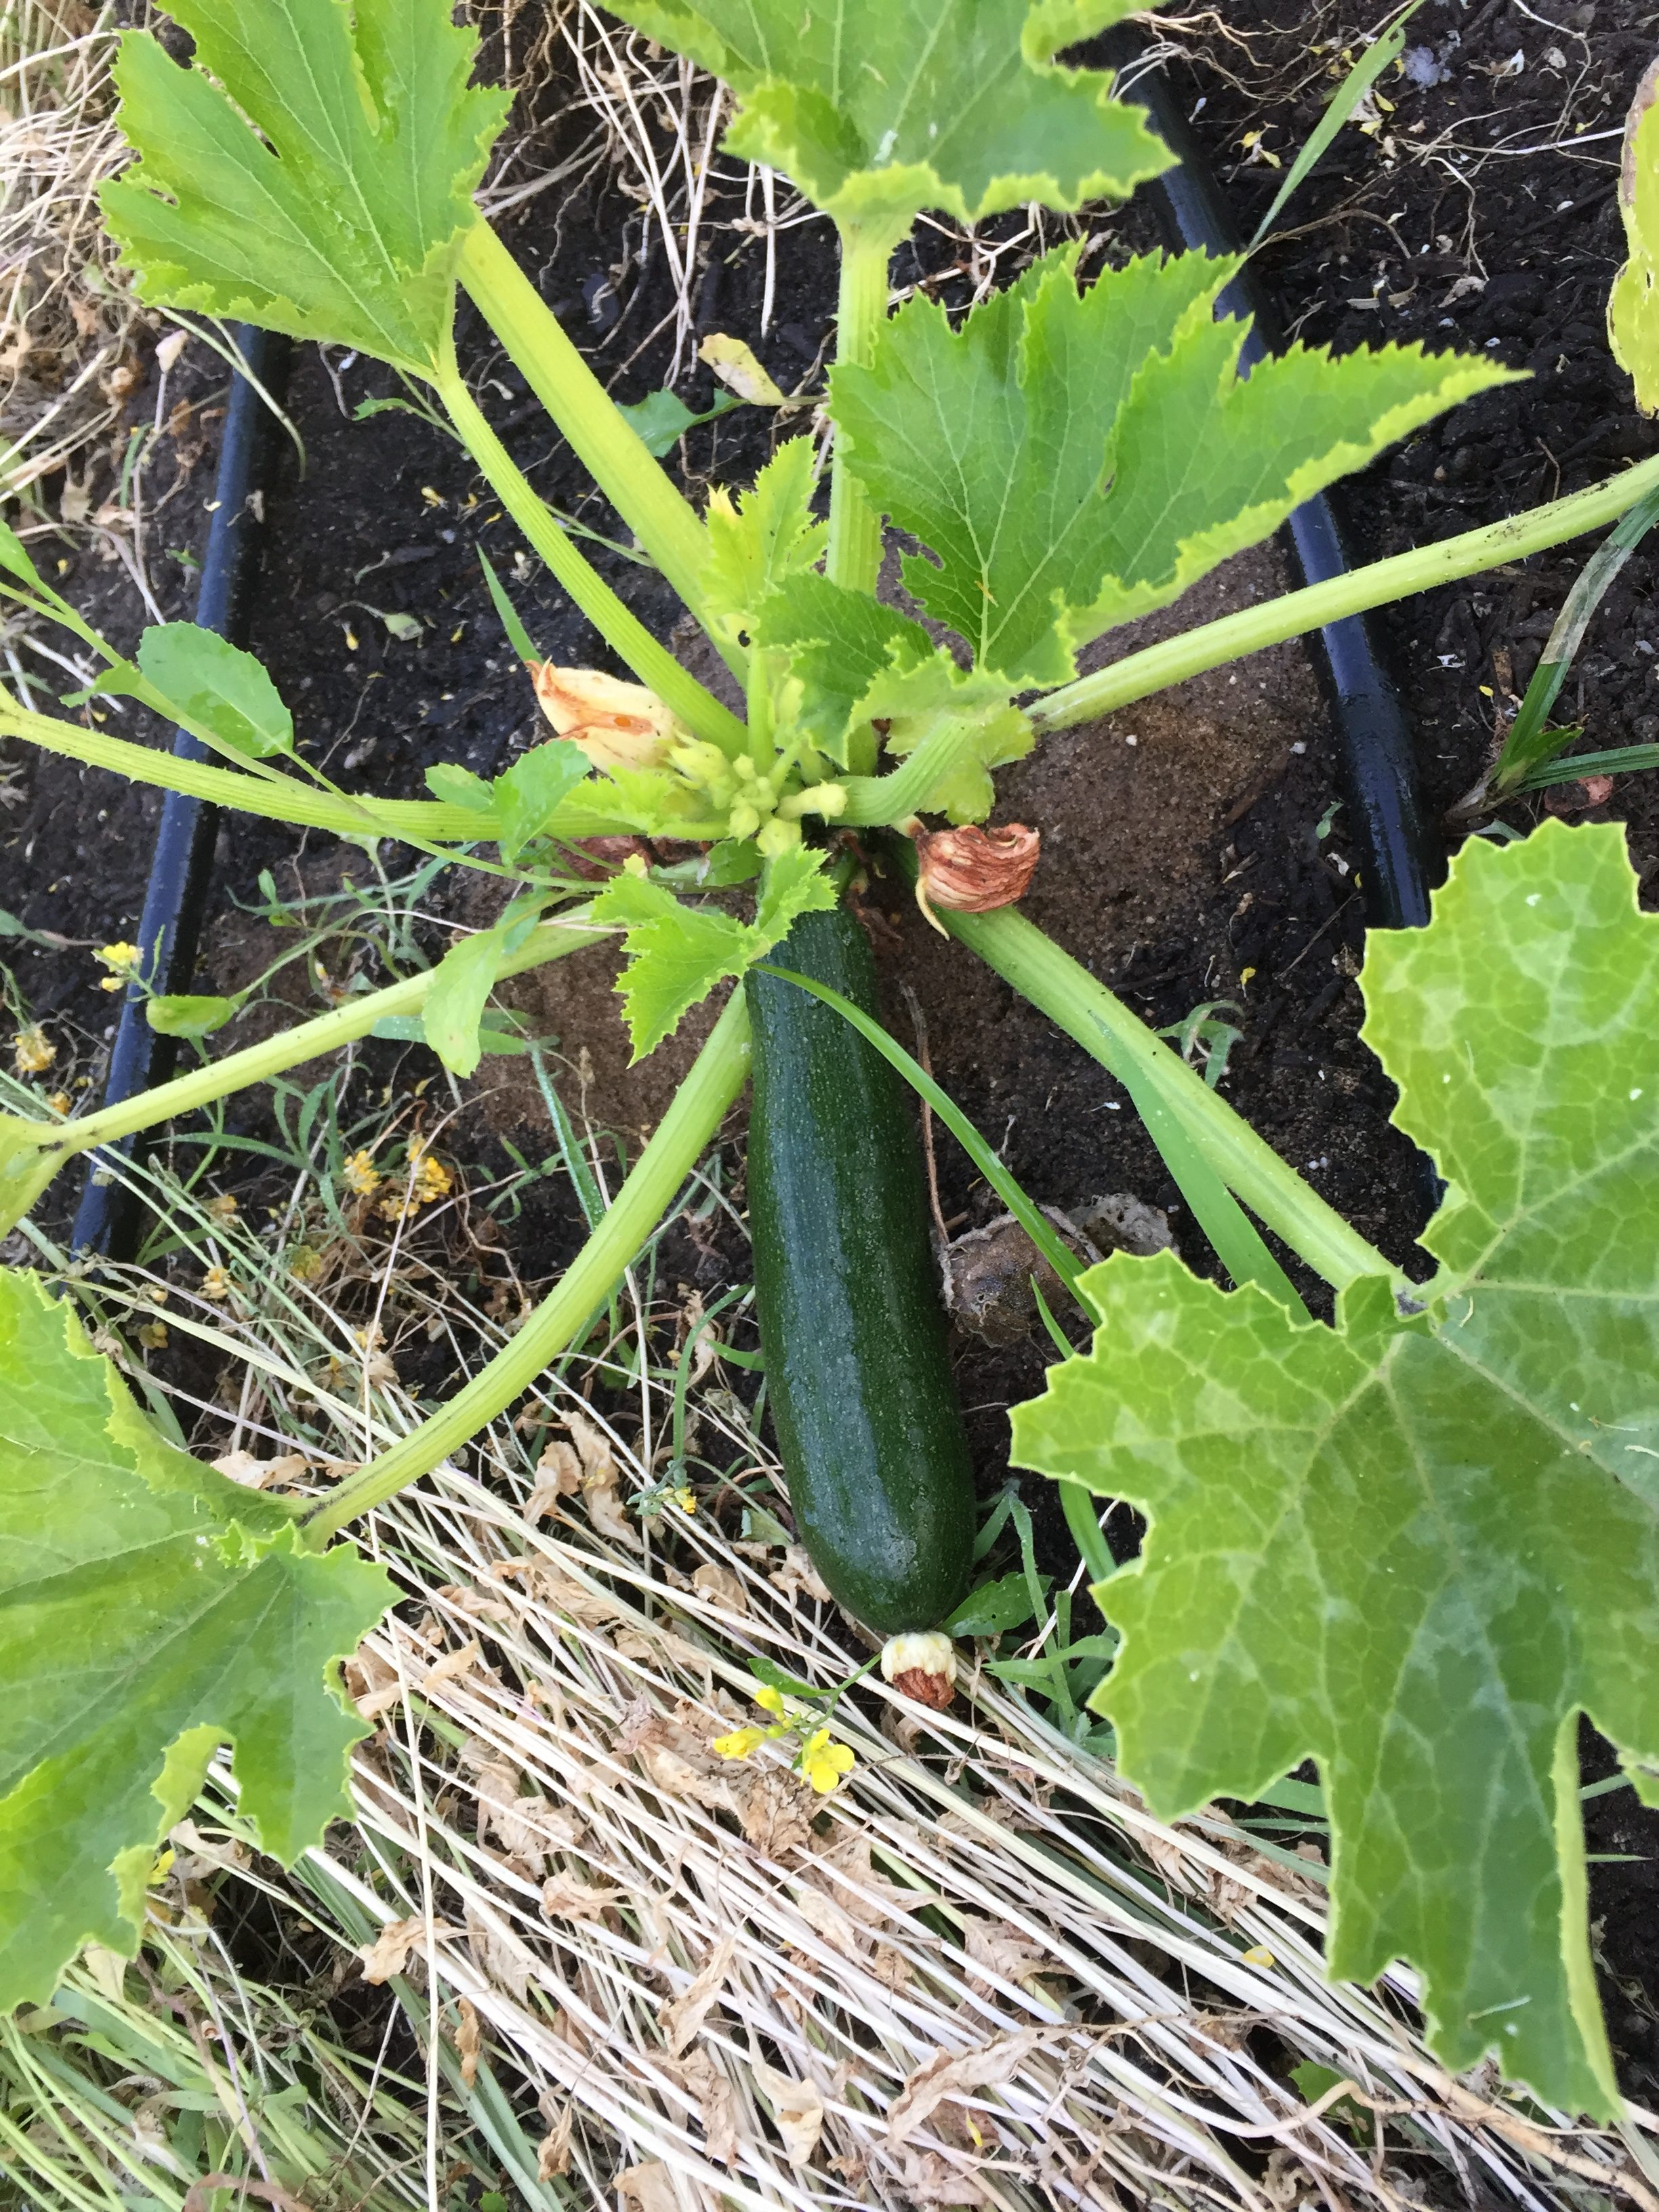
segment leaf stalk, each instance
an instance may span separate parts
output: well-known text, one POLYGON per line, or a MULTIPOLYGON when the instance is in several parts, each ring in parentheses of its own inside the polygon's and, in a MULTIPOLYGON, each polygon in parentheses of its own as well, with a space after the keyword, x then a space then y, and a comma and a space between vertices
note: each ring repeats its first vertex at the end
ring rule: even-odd
POLYGON ((586 1327, 666 1212, 743 1086, 750 1062, 750 1027, 744 993, 734 990, 696 1060, 609 1210, 550 1295, 501 1351, 457 1395, 396 1445, 346 1480, 307 1522, 307 1539, 319 1547, 352 1520, 378 1506, 429 1472, 503 1412, 586 1327))

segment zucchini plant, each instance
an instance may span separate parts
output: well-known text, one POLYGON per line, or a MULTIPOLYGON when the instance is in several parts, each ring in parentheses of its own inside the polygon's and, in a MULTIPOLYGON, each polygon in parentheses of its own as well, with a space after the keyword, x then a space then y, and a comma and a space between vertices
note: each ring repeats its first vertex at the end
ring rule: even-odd
MULTIPOLYGON (((434 769, 428 800, 350 793, 296 751, 292 720, 268 676, 224 642, 179 624, 148 631, 131 659, 101 639, 0 536, 7 596, 70 629, 103 662, 94 690, 140 701, 200 736, 218 762, 187 763, 82 724, 0 702, 0 733, 221 804, 504 878, 512 891, 494 926, 466 938, 430 973, 194 1070, 146 1097, 70 1120, 0 1117, 0 1226, 76 1156, 368 1034, 387 1018, 421 1023, 446 1063, 468 1074, 501 978, 621 933, 621 990, 636 1054, 672 1032, 687 1009, 737 979, 702 1052, 588 1243, 507 1346, 448 1402, 308 1510, 250 1496, 161 1440, 79 1326, 26 1272, 0 1279, 0 2003, 44 1999, 79 1943, 130 1951, 158 1837, 183 1810, 216 1745, 268 1848, 290 1857, 344 1806, 344 1756, 361 1729, 339 1691, 337 1667, 393 1594, 350 1544, 335 1540, 507 1408, 602 1305, 754 1069, 750 1158, 756 1274, 781 1449, 801 1528, 852 1613, 891 1640, 887 1670, 913 1690, 950 1671, 927 1634, 960 1597, 972 1548, 970 1492, 921 1224, 912 1138, 887 1057, 867 1035, 868 958, 843 893, 855 864, 849 830, 916 865, 933 916, 1127 1087, 1236 1287, 1201 1283, 1169 1257, 1113 1260, 1079 1285, 1099 1325, 1015 1423, 1016 1452, 1061 1484, 1085 1557, 1104 1571, 1091 1489, 1135 1499, 1151 1523, 1144 1557, 1097 1586, 1122 1654, 1098 1692, 1125 1767, 1161 1814, 1250 1795, 1310 1756, 1325 1772, 1333 1820, 1333 1968, 1369 1977, 1401 1955, 1418 1968, 1436 2046, 1449 2063, 1493 2051, 1541 2095, 1607 2115, 1618 2094, 1596 2009, 1585 1926, 1573 1729, 1587 1712, 1622 1748, 1638 1788, 1659 1758, 1659 925, 1639 915, 1616 832, 1553 828, 1509 850, 1476 848, 1441 896, 1431 927, 1377 942, 1366 967, 1370 1035, 1401 1088, 1400 1116, 1436 1155, 1449 1191, 1428 1242, 1440 1272, 1413 1287, 1065 950, 999 900, 1029 877, 1030 833, 982 833, 994 772, 1048 732, 1199 671, 1411 591, 1611 523, 1659 482, 1658 467, 1178 635, 1084 678, 1077 653, 1130 617, 1167 603, 1307 495, 1509 372, 1485 358, 1303 348, 1236 374, 1243 326, 1215 310, 1237 263, 1201 254, 1143 257, 1083 285, 1072 247, 957 321, 923 298, 889 315, 889 262, 925 208, 972 222, 1037 199, 1059 211, 1124 194, 1168 163, 1109 75, 1054 58, 1130 12, 1127 0, 623 0, 617 12, 719 74, 738 100, 731 148, 787 173, 835 220, 842 258, 826 448, 801 435, 697 514, 602 391, 473 198, 504 117, 445 0, 175 0, 189 63, 128 34, 119 69, 122 125, 138 157, 103 199, 139 295, 374 354, 427 388, 538 553, 632 678, 533 665, 552 735, 495 779, 434 769), (734 715, 616 597, 515 468, 461 374, 453 343, 464 287, 611 502, 741 681, 746 711, 734 715), (684 841, 702 858, 658 868, 642 852, 597 888, 571 862, 573 842, 599 836, 684 841), (937 633, 878 595, 884 522, 911 533, 904 582, 937 633), (1339 1292, 1334 1327, 1304 1309, 1258 1223, 1339 1292), (697 894, 753 885, 750 919, 697 894)), ((1652 399, 1645 310, 1622 313, 1624 356, 1652 399)))

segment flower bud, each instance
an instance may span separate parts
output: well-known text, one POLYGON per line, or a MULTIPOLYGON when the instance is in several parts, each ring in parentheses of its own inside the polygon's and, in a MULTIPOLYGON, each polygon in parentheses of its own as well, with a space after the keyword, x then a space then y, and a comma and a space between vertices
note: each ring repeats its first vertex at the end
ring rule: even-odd
POLYGON ((536 695, 544 714, 559 735, 574 741, 596 767, 641 769, 659 765, 687 735, 669 708, 648 690, 597 671, 560 667, 550 662, 530 664, 536 695))
POLYGON ((917 902, 934 927, 943 929, 935 918, 933 908, 970 913, 984 913, 1018 902, 1029 887, 1039 855, 1040 833, 1022 824, 1012 823, 988 830, 974 825, 933 833, 923 831, 915 837, 920 868, 916 890, 917 902))
POLYGON ((732 839, 739 840, 754 836, 760 827, 761 817, 757 807, 746 799, 733 805, 729 813, 726 834, 732 839))
POLYGON ((763 857, 775 860, 802 842, 799 823, 773 816, 761 827, 756 836, 757 848, 763 857))

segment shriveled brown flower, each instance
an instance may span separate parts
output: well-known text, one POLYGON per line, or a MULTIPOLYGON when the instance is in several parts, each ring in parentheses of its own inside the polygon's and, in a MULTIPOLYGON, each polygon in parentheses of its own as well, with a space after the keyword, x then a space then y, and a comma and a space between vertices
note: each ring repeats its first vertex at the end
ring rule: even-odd
POLYGON ((531 672, 540 708, 558 735, 576 744, 597 768, 644 768, 658 764, 686 734, 668 708, 648 690, 598 671, 561 667, 550 662, 531 663, 531 672))
POLYGON ((920 869, 916 890, 917 902, 934 927, 942 929, 933 908, 981 914, 1018 902, 1028 889, 1039 856, 1041 833, 1023 824, 1011 823, 987 830, 975 824, 937 832, 922 831, 915 837, 920 869))

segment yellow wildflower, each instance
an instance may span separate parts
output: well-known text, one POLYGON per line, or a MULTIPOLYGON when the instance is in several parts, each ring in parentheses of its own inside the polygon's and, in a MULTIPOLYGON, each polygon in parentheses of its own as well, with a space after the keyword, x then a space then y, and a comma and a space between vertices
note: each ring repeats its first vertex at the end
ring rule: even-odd
POLYGON ((344 1161, 343 1178, 348 1189, 356 1195, 365 1196, 374 1194, 382 1180, 368 1149, 360 1149, 344 1161))
POLYGON ((828 1727, 819 1729, 805 1741, 799 1756, 799 1770, 817 1794, 832 1793, 856 1762, 856 1755, 850 1746, 831 1742, 828 1727))
POLYGON ((697 1504, 696 1494, 689 1486, 682 1486, 670 1492, 672 1501, 681 1511, 690 1516, 696 1512, 697 1504))
POLYGON ((50 1095, 46 1102, 49 1109, 58 1115, 68 1117, 72 1109, 73 1101, 70 1093, 60 1090, 50 1095))
POLYGON ((448 1195, 453 1188, 453 1178, 450 1171, 430 1154, 422 1154, 415 1172, 412 1197, 416 1205, 430 1205, 448 1195))
POLYGON ((140 948, 132 943, 122 940, 110 943, 98 949, 95 957, 112 972, 100 979, 100 988, 107 993, 121 990, 137 967, 142 957, 140 948))
POLYGON ((301 1244, 295 1249, 289 1259, 289 1272, 295 1280, 304 1283, 314 1280, 321 1272, 323 1264, 322 1255, 313 1248, 301 1244))
POLYGON ((30 1024, 16 1032, 12 1039, 15 1073, 22 1077, 42 1073, 55 1062, 58 1049, 49 1040, 39 1024, 30 1024))
POLYGON ((158 1350, 165 1346, 168 1340, 168 1331, 165 1323, 156 1322, 143 1324, 137 1332, 139 1343, 147 1350, 158 1350))
POLYGON ((213 1301, 223 1301, 228 1297, 234 1286, 228 1270, 222 1265, 216 1263, 210 1266, 205 1272, 202 1285, 202 1294, 213 1301))
POLYGON ((781 1692, 774 1686, 766 1684, 755 1692, 755 1703, 780 1719, 784 1717, 785 1710, 781 1692))
POLYGON ((745 1727, 714 1740, 713 1748, 722 1758, 736 1760, 747 1759, 767 1738, 768 1731, 754 1727, 745 1727))
POLYGON ((218 1194, 208 1200, 206 1211, 216 1218, 222 1222, 228 1222, 238 1211, 238 1201, 233 1194, 226 1193, 218 1194))

